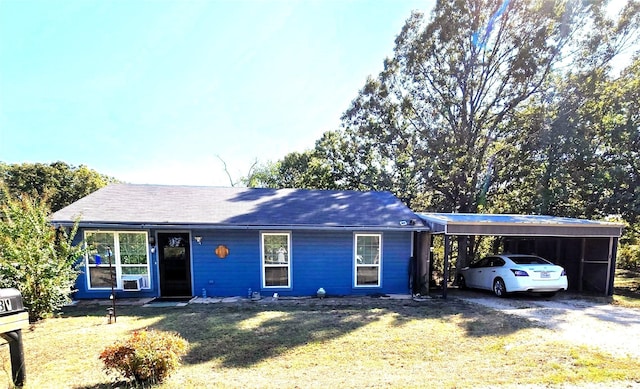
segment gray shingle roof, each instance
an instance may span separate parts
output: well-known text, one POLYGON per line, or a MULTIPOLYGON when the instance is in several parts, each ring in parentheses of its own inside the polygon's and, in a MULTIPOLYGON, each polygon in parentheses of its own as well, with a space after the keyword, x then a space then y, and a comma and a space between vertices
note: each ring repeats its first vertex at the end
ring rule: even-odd
POLYGON ((224 188, 214 187, 112 184, 93 193, 54 213, 51 219, 54 224, 70 223, 79 217, 82 224, 123 224, 242 226, 359 227, 412 228, 411 223, 404 227, 404 221, 415 220, 418 226, 424 225, 419 218, 397 198, 388 192, 331 191, 327 190, 224 188))

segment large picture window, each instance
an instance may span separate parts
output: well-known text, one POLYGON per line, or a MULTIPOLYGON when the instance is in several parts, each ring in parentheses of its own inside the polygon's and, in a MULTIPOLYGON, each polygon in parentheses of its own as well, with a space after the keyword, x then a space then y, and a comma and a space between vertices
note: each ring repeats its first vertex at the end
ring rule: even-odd
POLYGON ((85 231, 85 240, 87 247, 86 261, 89 289, 105 289, 111 287, 110 260, 115 288, 122 289, 122 279, 142 279, 141 287, 149 288, 149 271, 148 240, 146 232, 119 232, 85 231))
POLYGON ((381 234, 356 234, 354 238, 355 285, 362 287, 380 286, 381 243, 381 234))
POLYGON ((290 287, 290 233, 262 233, 261 237, 262 247, 263 287, 290 287))

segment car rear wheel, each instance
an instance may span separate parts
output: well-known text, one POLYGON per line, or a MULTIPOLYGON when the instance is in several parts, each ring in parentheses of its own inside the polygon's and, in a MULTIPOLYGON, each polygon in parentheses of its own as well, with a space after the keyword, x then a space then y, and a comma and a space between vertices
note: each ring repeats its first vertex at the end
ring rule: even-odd
POLYGON ((467 287, 465 279, 463 275, 459 273, 457 282, 459 289, 466 289, 467 287))
POLYGON ((504 281, 500 278, 496 278, 493 283, 493 290, 494 294, 498 297, 506 297, 507 292, 506 287, 504 281))

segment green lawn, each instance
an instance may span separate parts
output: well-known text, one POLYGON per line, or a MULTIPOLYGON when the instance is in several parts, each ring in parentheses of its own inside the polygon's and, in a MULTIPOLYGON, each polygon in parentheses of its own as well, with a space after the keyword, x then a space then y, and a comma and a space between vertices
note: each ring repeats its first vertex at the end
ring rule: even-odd
POLYGON ((614 290, 613 303, 619 305, 636 308, 640 308, 640 273, 627 270, 617 269, 614 282, 614 290))
MULTIPOLYGON (((27 388, 96 388, 127 387, 104 373, 98 355, 103 348, 136 329, 147 327, 178 332, 190 342, 190 349, 181 366, 160 388, 244 387, 382 387, 435 386, 444 388, 528 384, 552 385, 562 383, 599 382, 609 385, 615 381, 628 380, 640 382, 640 361, 629 358, 619 358, 591 349, 550 341, 547 329, 539 328, 529 321, 451 299, 435 299, 424 302, 364 298, 360 299, 334 299, 278 302, 267 304, 248 302, 233 304, 190 305, 183 308, 120 307, 117 323, 108 325, 104 306, 66 308, 58 318, 45 320, 23 334, 27 367, 27 388)), ((9 387, 9 351, 3 346, 5 373, 0 380, 0 386, 9 387)))

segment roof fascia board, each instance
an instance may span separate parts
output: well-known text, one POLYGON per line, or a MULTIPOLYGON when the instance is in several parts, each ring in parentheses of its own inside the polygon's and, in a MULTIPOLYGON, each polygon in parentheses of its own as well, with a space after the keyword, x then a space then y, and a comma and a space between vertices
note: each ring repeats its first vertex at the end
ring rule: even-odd
MULTIPOLYGON (((169 224, 147 223, 114 223, 92 222, 80 222, 78 227, 86 229, 88 228, 107 229, 139 229, 143 230, 152 229, 180 229, 203 230, 305 230, 329 230, 338 231, 347 230, 370 231, 401 231, 412 232, 416 231, 420 232, 429 230, 428 226, 400 226, 396 227, 384 226, 336 226, 314 225, 222 225, 200 224, 185 224, 173 223, 169 224)), ((55 222, 51 222, 56 226, 62 226, 69 227, 74 225, 74 223, 68 222, 55 222)))
POLYGON ((476 235, 499 236, 548 236, 571 237, 621 237, 621 227, 613 225, 590 225, 589 228, 574 228, 578 226, 568 224, 564 225, 544 224, 540 225, 522 224, 503 224, 499 225, 493 224, 477 224, 447 223, 445 230, 445 234, 450 235, 476 235))
POLYGON ((545 227, 554 226, 572 228, 589 228, 610 227, 623 228, 625 225, 614 223, 595 221, 591 221, 588 223, 557 223, 551 222, 547 223, 541 222, 516 222, 512 223, 498 222, 463 222, 449 221, 445 224, 460 226, 505 226, 503 227, 520 226, 545 227))

